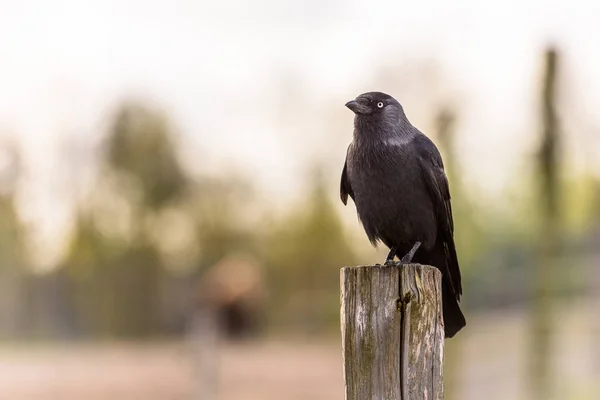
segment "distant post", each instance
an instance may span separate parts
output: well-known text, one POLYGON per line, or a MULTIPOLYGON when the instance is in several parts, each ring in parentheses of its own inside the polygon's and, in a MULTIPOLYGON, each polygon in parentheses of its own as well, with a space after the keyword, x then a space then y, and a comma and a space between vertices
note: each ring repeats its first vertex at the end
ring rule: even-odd
POLYGON ((441 297, 441 273, 434 267, 415 264, 406 265, 345 267, 341 269, 341 324, 346 400, 409 400, 418 399, 443 400, 443 372, 444 332, 441 297))
POLYGON ((561 141, 557 109, 559 66, 559 54, 554 48, 548 48, 545 54, 545 67, 542 91, 542 109, 543 133, 538 156, 538 163, 541 181, 539 196, 539 208, 542 212, 542 223, 539 235, 538 259, 534 266, 534 280, 532 308, 532 317, 529 372, 531 389, 530 398, 535 399, 548 399, 553 391, 551 352, 553 344, 552 298, 555 293, 555 288, 557 265, 556 260, 560 246, 561 220, 560 193, 561 141))

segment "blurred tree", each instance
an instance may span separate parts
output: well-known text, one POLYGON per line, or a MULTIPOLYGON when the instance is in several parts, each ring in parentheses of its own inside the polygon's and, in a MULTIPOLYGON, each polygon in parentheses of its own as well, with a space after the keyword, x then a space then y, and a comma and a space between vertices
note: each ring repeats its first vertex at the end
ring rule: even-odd
POLYGON ((265 252, 271 286, 272 314, 275 323, 289 326, 297 332, 310 332, 322 330, 337 325, 339 317, 339 267, 356 263, 356 256, 344 233, 344 229, 327 190, 333 185, 326 184, 320 170, 316 169, 312 174, 310 187, 302 204, 275 226, 268 235, 265 252))
POLYGON ((165 116, 134 103, 122 105, 117 114, 107 142, 105 166, 110 170, 127 174, 139 187, 142 203, 145 209, 157 210, 171 202, 188 187, 188 179, 179 162, 171 129, 165 116))
POLYGON ((75 303, 78 307, 78 315, 84 331, 98 334, 136 336, 152 334, 159 332, 161 288, 165 271, 159 248, 151 234, 153 224, 159 214, 169 207, 173 207, 187 191, 190 182, 179 162, 171 129, 165 117, 159 113, 135 103, 125 103, 119 108, 112 126, 109 130, 100 167, 98 182, 86 203, 80 211, 73 238, 65 264, 70 276, 75 282, 75 303))
POLYGON ((31 301, 28 288, 30 283, 27 273, 28 263, 26 259, 26 229, 17 212, 15 198, 21 176, 22 168, 20 155, 17 147, 13 142, 3 141, 0 146, 0 221, 3 221, 0 225, 0 335, 5 336, 15 336, 25 333, 31 334, 37 324, 34 317, 35 304, 31 301))
POLYGON ((104 143, 96 185, 80 207, 73 235, 64 265, 73 292, 72 303, 76 317, 76 330, 83 334, 110 336, 144 336, 181 328, 186 310, 193 298, 193 280, 204 269, 231 253, 242 250, 252 253, 256 245, 252 224, 252 188, 239 176, 226 176, 219 179, 204 177, 192 179, 181 165, 172 128, 163 114, 137 103, 127 102, 119 107, 104 143))
MULTIPOLYGON (((450 106, 440 107, 436 117, 436 135, 438 139, 441 153, 443 153, 444 165, 451 189, 453 217, 458 224, 455 233, 455 243, 457 247, 457 253, 460 257, 461 269, 464 273, 466 269, 463 260, 463 249, 474 244, 470 240, 476 241, 475 237, 464 234, 475 229, 470 212, 465 212, 465 209, 470 209, 460 180, 457 175, 456 160, 454 149, 456 114, 450 106)), ((460 386, 459 382, 461 353, 464 351, 461 338, 464 336, 459 334, 456 338, 446 343, 445 362, 445 388, 444 395, 449 400, 457 399, 460 386)))
POLYGON ((558 73, 558 61, 559 55, 555 49, 548 49, 545 54, 545 64, 541 99, 542 103, 542 110, 543 134, 538 158, 540 179, 540 202, 542 217, 542 228, 539 235, 539 258, 535 265, 534 288, 534 300, 532 312, 532 318, 530 366, 530 376, 534 398, 541 399, 548 399, 551 393, 550 368, 551 334, 552 324, 550 319, 551 313, 551 297, 554 293, 556 260, 558 254, 560 227, 558 197, 559 199, 559 175, 558 177, 560 146, 558 121, 555 108, 556 98, 556 84, 558 73))
POLYGON ((201 254, 201 269, 211 266, 229 254, 241 251, 255 254, 257 245, 256 239, 259 233, 256 228, 257 224, 260 220, 257 204, 255 203, 253 187, 239 175, 233 175, 218 178, 203 178, 198 181, 190 198, 197 233, 199 250, 201 254))
POLYGON ((444 161, 444 165, 449 182, 451 192, 453 216, 455 223, 455 241, 462 271, 468 275, 474 263, 482 254, 485 243, 485 236, 479 223, 478 210, 469 197, 468 192, 464 186, 459 164, 455 149, 456 129, 456 112, 452 106, 441 106, 436 114, 435 123, 435 133, 444 161))

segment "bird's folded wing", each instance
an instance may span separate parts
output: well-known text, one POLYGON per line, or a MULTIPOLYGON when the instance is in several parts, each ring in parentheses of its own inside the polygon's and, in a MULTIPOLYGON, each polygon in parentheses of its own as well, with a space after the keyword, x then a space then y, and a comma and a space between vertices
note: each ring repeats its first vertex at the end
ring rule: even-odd
POLYGON ((342 173, 340 187, 340 198, 344 205, 348 204, 347 203, 348 196, 350 195, 350 197, 354 199, 354 197, 347 174, 347 161, 345 161, 342 173))
POLYGON ((455 294, 458 299, 462 293, 461 276, 453 237, 454 231, 450 191, 442 159, 436 147, 426 136, 423 135, 416 139, 417 150, 419 155, 419 164, 433 203, 435 208, 438 229, 438 233, 443 242, 447 258, 447 267, 451 278, 450 280, 455 294))

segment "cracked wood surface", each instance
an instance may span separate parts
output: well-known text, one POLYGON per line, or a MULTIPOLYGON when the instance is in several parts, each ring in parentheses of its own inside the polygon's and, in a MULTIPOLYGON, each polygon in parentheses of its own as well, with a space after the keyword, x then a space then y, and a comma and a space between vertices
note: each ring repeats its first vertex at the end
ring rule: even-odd
POLYGON ((441 273, 434 267, 416 264, 402 265, 386 265, 346 267, 341 269, 341 323, 346 400, 411 400, 416 399, 443 400, 443 359, 444 333, 441 298, 441 273))

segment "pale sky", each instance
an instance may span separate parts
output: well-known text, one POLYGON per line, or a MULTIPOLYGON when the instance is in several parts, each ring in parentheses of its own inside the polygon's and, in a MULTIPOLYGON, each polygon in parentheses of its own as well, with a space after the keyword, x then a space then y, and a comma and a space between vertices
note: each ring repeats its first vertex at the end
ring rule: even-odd
MULTIPOLYGON (((241 1, 125 0, 0 1, 0 89, 0 133, 17 138, 25 154, 28 176, 20 195, 22 212, 39 230, 38 247, 58 249, 68 229, 69 204, 64 188, 74 176, 86 175, 86 171, 65 171, 63 146, 65 137, 80 151, 80 163, 92 167, 90 155, 117 100, 125 95, 147 96, 169 112, 183 138, 185 158, 193 168, 215 170, 226 164, 244 165, 244 171, 255 173, 257 185, 266 192, 293 198, 298 188, 290 183, 305 170, 307 155, 316 154, 342 163, 347 143, 351 140, 352 116, 342 105, 362 92, 387 88, 371 86, 382 67, 402 69, 419 59, 436 59, 443 74, 443 96, 457 96, 461 105, 459 144, 465 183, 484 187, 490 196, 498 195, 522 168, 523 157, 534 150, 536 99, 543 45, 552 40, 564 51, 568 101, 565 125, 572 140, 571 147, 599 153, 599 140, 582 142, 583 133, 600 127, 600 63, 599 28, 600 3, 592 1, 378 1, 352 2, 339 0, 292 2, 269 0, 241 1), (347 138, 332 135, 323 115, 339 108, 335 117, 347 127, 347 138), (281 89, 286 76, 294 88, 288 102, 281 89)), ((436 96, 414 86, 405 93, 390 93, 403 103, 411 121, 423 129, 429 121, 426 101, 414 95, 418 92, 427 100, 436 96)))

